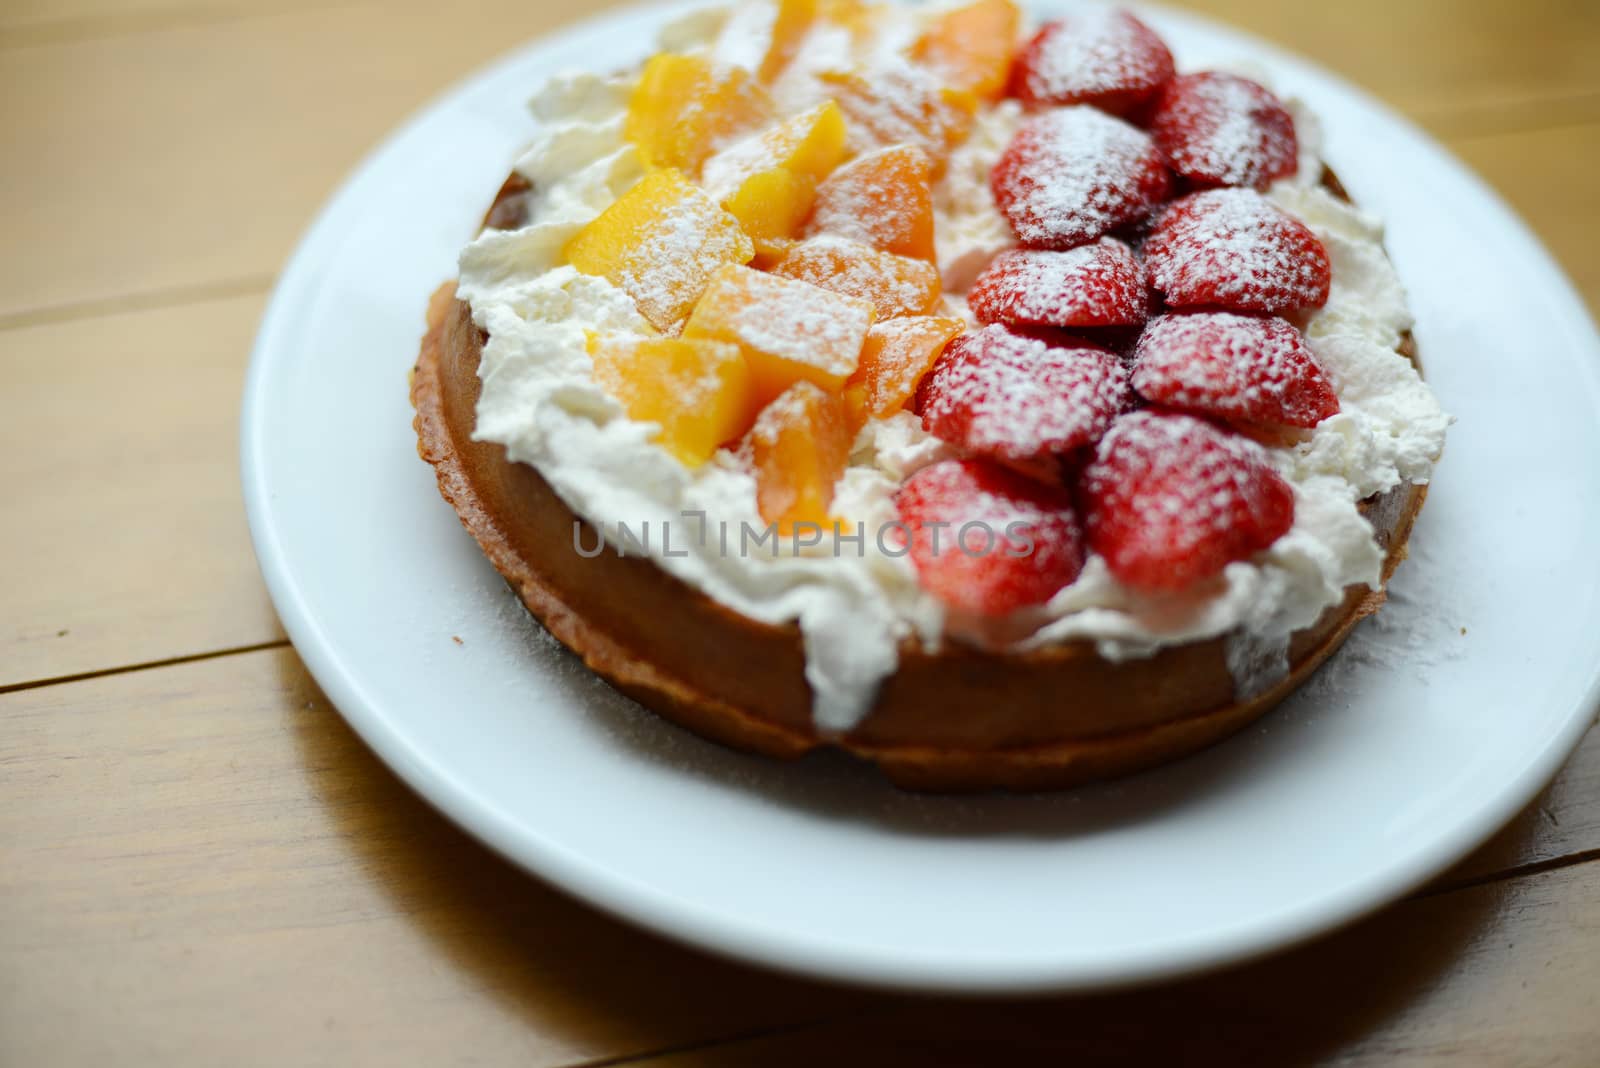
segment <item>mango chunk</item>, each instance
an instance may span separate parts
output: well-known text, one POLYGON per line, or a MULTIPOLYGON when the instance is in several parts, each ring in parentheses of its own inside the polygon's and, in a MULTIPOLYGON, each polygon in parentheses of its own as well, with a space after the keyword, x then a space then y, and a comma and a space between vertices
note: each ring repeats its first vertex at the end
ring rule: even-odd
POLYGON ((660 424, 658 443, 691 469, 703 464, 721 445, 741 437, 757 413, 748 368, 737 345, 703 339, 641 338, 614 335, 597 337, 591 344, 595 380, 622 404, 631 419, 660 424))
POLYGON ((671 332, 687 317, 716 271, 724 265, 749 263, 755 249, 736 219, 675 169, 651 172, 571 239, 565 250, 567 261, 582 273, 605 277, 633 297, 642 315, 659 330, 671 332))
POLYGON ((965 6, 945 11, 937 16, 911 47, 912 58, 932 70, 952 87, 970 92, 983 101, 998 100, 1006 88, 1021 22, 1020 10, 1012 0, 977 0, 965 6))
POLYGON ((936 261, 933 194, 933 163, 924 150, 913 145, 901 144, 863 155, 833 172, 817 188, 813 215, 807 226, 807 234, 827 232, 866 243, 889 253, 932 261, 936 261))
POLYGON ((936 175, 949 151, 968 137, 977 107, 977 97, 970 92, 941 85, 930 72, 907 64, 870 70, 822 73, 819 78, 849 119, 851 151, 859 155, 889 145, 908 143, 922 148, 934 162, 936 175))
POLYGON ((758 401, 766 403, 798 381, 808 381, 828 391, 837 391, 855 369, 873 316, 873 306, 803 282, 768 274, 746 267, 728 265, 717 271, 684 328, 685 338, 708 338, 738 344, 750 368, 758 401))
POLYGON ((835 103, 828 101, 761 133, 746 138, 713 155, 704 165, 701 184, 739 220, 760 252, 771 252, 775 240, 797 237, 813 205, 817 181, 827 176, 844 157, 847 131, 843 114, 835 103))
POLYGON ((757 486, 757 502, 761 518, 786 534, 793 532, 796 524, 809 523, 824 528, 831 526, 830 510, 835 483, 845 471, 852 440, 840 399, 809 382, 795 383, 763 409, 749 433, 757 486))
POLYGON ((806 36, 818 15, 819 7, 818 0, 777 0, 776 11, 771 30, 771 38, 765 55, 757 71, 758 78, 769 83, 790 63, 799 51, 806 36))
POLYGON ((624 136, 637 147, 646 166, 679 169, 695 174, 703 161, 721 146, 771 120, 774 110, 770 98, 749 72, 738 67, 719 65, 699 56, 662 53, 649 60, 632 95, 624 127, 624 136))
POLYGON ((939 305, 942 295, 942 284, 938 272, 931 263, 878 250, 862 243, 830 235, 806 239, 792 247, 772 269, 774 274, 803 281, 841 295, 871 303, 878 319, 927 314, 939 305))
POLYGON ((967 324, 960 318, 924 316, 909 316, 875 323, 869 332, 857 369, 848 381, 843 394, 851 429, 857 430, 869 419, 886 417, 903 408, 914 395, 919 383, 948 343, 964 331, 967 324))

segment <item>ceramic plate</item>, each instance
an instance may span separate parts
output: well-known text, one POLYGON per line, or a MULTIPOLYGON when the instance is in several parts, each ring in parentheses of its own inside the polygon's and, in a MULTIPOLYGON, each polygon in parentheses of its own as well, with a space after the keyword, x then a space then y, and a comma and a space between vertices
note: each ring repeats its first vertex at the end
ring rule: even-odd
POLYGON ((711 951, 802 973, 884 986, 990 992, 1103 987, 1184 973, 1261 953, 1326 930, 1396 898, 1470 851, 1526 804, 1553 774, 1595 716, 1600 658, 1600 341, 1573 289, 1528 231, 1478 179, 1405 121, 1327 73, 1236 32, 1186 15, 1149 11, 1185 69, 1252 61, 1322 114, 1328 158, 1358 202, 1389 220, 1389 247, 1414 300, 1423 363, 1445 406, 1460 418, 1388 605, 1289 703, 1241 736, 1182 764, 1120 783, 1053 796, 943 799, 900 794, 867 769, 827 755, 788 766, 726 751, 660 721, 600 683, 527 617, 437 494, 432 471, 417 458, 406 389, 429 292, 446 277, 532 127, 522 105, 547 73, 604 59, 612 66, 646 55, 664 9, 632 9, 530 44, 444 95, 375 151, 327 206, 286 268, 260 330, 243 405, 243 479, 256 551, 284 625, 317 681, 357 731, 399 775, 467 830, 533 873, 614 914, 711 951))

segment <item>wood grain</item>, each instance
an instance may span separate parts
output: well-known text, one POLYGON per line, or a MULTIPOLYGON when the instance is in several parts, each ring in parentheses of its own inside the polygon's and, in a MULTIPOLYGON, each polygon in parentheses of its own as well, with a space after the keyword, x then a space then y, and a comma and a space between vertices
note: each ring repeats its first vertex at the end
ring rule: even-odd
POLYGON ((263 304, 260 297, 246 297, 0 331, 0 377, 7 403, 0 429, 0 485, 23 496, 25 506, 0 509, 0 583, 7 611, 0 615, 0 686, 283 639, 250 550, 239 487, 237 414, 250 341, 263 304))
MULTIPOLYGON (((403 3, 286 9, 245 18, 160 24, 148 30, 5 49, 0 67, 0 95, 30 105, 0 110, 0 151, 25 165, 8 167, 0 218, 11 246, 28 252, 0 260, 0 321, 42 309, 85 308, 131 296, 176 298, 219 282, 267 284, 322 200, 370 147, 420 104, 488 58, 575 17, 614 5, 478 0, 452 5, 403 3), (60 239, 73 233, 94 235, 92 245, 60 239)), ((1484 107, 1511 108, 1486 120, 1495 130, 1510 122, 1548 122, 1550 114, 1600 121, 1600 39, 1600 5, 1543 0, 1507 10, 1485 3, 1471 19, 1450 1, 1277 6, 1249 0, 1215 3, 1215 12, 1323 60, 1385 99, 1449 134, 1477 129, 1484 107)))
MULTIPOLYGON (((934 1046, 901 1046, 913 1034, 956 1051, 927 1063, 958 1063, 999 1034, 1024 1039, 1037 1054, 1111 1050, 1159 1011, 1167 1042, 1248 1005, 1252 1029, 1211 1035, 1232 1049, 1379 1050, 1443 1040, 1526 981, 1528 1015, 1561 1054, 1596 991, 1600 906, 1591 864, 1422 898, 1344 936, 1226 976, 1109 999, 979 1007, 850 992, 721 963, 617 924, 523 876, 456 831, 392 777, 345 727, 286 648, 0 694, 0 1064, 339 1064, 442 1063, 469 1049, 477 1061, 558 1065, 810 1027, 807 1038, 776 1038, 679 1059, 688 1063, 808 1063, 820 1050, 848 1046, 893 1064, 934 1046), (1368 978, 1335 1019, 1320 1010, 1356 974, 1368 978)), ((1531 863, 1600 847, 1594 785, 1600 774, 1600 738, 1592 737, 1541 806, 1497 842, 1502 864, 1531 863)))
POLYGON ((566 1064, 801 1022, 843 1010, 848 996, 718 962, 623 927, 530 880, 471 841, 407 791, 357 740, 311 684, 291 650, 273 650, 0 695, 0 1064, 102 1065, 239 1064, 444 1064, 470 1056, 479 1063, 566 1064))

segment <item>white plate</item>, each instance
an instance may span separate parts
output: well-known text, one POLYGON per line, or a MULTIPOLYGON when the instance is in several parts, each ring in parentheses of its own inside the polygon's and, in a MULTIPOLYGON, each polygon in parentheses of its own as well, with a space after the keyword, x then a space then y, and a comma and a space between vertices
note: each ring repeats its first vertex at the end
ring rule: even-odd
POLYGON ((935 799, 898 793, 865 769, 829 756, 788 766, 721 750, 663 722, 610 692, 528 619, 436 493, 432 471, 417 459, 406 390, 428 293, 445 277, 531 128, 521 105, 546 73, 601 60, 611 66, 646 53, 662 9, 628 10, 525 47, 446 94, 373 153, 326 208, 287 267, 260 330, 243 405, 243 477, 255 547, 283 623, 319 684, 361 735, 398 774, 462 826, 532 872, 615 914, 713 951, 804 973, 895 987, 980 991, 1091 988, 1173 975, 1251 956, 1318 933, 1394 899, 1477 846, 1537 794, 1591 723, 1600 691, 1600 492, 1600 340, 1568 282, 1504 204, 1432 141, 1355 89, 1258 41, 1186 15, 1150 12, 1186 67, 1254 60, 1324 116, 1329 157, 1357 201, 1390 220, 1389 246, 1413 297, 1428 377, 1459 422, 1388 606, 1288 705, 1242 736, 1180 765, 1118 784, 1049 797, 935 799))

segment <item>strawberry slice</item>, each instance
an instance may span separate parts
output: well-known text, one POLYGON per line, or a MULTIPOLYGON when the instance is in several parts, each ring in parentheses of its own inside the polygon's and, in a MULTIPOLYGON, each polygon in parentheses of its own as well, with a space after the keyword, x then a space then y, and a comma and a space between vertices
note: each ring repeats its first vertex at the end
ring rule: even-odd
POLYGON ((1170 168, 1196 187, 1247 186, 1263 191, 1273 180, 1293 174, 1298 170, 1298 145, 1293 118, 1276 96, 1256 82, 1230 74, 1210 71, 1177 76, 1161 89, 1149 127, 1170 168))
POLYGON ((1220 313, 1169 314, 1151 321, 1136 346, 1132 385, 1141 396, 1155 403, 1243 423, 1311 427, 1340 410, 1334 389, 1298 330, 1286 320, 1220 313))
POLYGON ((1180 590, 1220 573, 1227 564, 1265 549, 1291 528, 1294 515, 1294 491, 1270 466, 1263 447, 1190 415, 1143 410, 1122 415, 1101 440, 1079 483, 1089 545, 1104 558, 1111 573, 1128 587, 1153 592, 1180 590))
POLYGON ((1139 325, 1146 319, 1148 305, 1147 290, 1142 269, 1129 246, 1110 237, 1064 252, 1037 250, 1010 250, 999 255, 976 281, 967 298, 979 323, 1001 323, 1012 327, 1047 326, 1074 328, 1139 325))
POLYGON ((908 535, 908 552, 923 587, 955 609, 984 616, 998 616, 1046 601, 1078 576, 1084 559, 1080 525, 1068 492, 1039 483, 982 459, 942 461, 914 473, 895 495, 898 516, 908 535))
POLYGON ((1079 12, 1045 25, 1023 49, 1013 75, 1014 92, 1027 105, 1089 104, 1121 116, 1148 98, 1175 74, 1173 56, 1158 34, 1125 10, 1079 12))
POLYGON ((1142 219, 1171 194, 1171 177, 1154 142, 1146 133, 1127 123, 1088 106, 1048 110, 1025 121, 991 171, 991 185, 998 206, 1022 244, 1032 248, 1066 249, 1085 244, 1119 226, 1142 219))
POLYGON ((1171 307, 1217 307, 1232 311, 1279 314, 1327 303, 1332 269, 1326 249, 1309 228, 1251 189, 1225 188, 1190 194, 1163 210, 1143 248, 1149 281, 1171 307))
POLYGON ((1096 344, 1063 336, 1049 343, 993 325, 955 339, 948 345, 918 389, 918 407, 926 431, 977 454, 1022 465, 1089 445, 1100 436, 1130 401, 1128 373, 1121 360, 1096 344))

